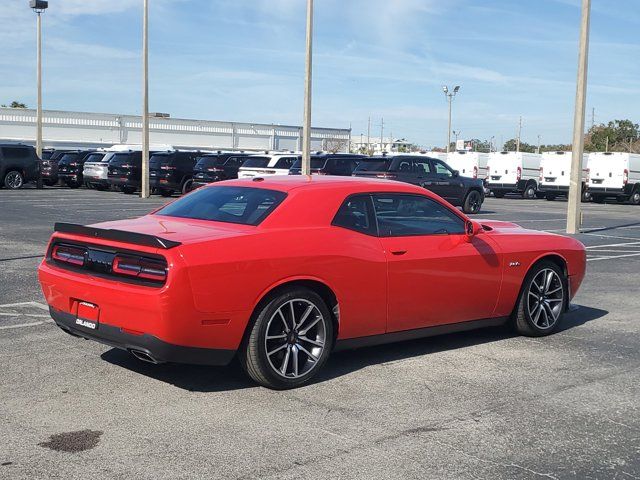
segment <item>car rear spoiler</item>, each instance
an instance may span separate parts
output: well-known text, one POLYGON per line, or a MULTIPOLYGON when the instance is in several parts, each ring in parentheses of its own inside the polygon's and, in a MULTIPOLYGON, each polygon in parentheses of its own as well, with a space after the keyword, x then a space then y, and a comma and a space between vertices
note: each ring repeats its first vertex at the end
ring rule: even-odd
POLYGON ((104 229, 67 223, 54 223, 54 232, 73 234, 108 240, 120 241, 137 245, 166 249, 170 249, 175 247, 181 245, 181 242, 165 239, 157 236, 113 229, 104 229))

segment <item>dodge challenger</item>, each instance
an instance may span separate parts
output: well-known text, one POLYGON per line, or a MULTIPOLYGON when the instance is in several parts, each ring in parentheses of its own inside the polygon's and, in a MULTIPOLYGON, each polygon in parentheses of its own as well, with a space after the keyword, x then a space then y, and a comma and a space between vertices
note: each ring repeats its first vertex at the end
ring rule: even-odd
POLYGON ((307 384, 322 368, 332 351, 372 345, 508 323, 521 335, 544 336, 556 331, 585 274, 586 259, 584 245, 572 238, 527 229, 504 221, 473 221, 441 198, 420 187, 389 180, 322 176, 278 176, 225 181, 201 188, 141 218, 88 225, 56 224, 45 257, 39 268, 39 280, 53 320, 66 333, 125 350, 141 360, 154 363, 174 362, 223 366, 236 357, 251 378, 263 386, 282 390, 307 384))

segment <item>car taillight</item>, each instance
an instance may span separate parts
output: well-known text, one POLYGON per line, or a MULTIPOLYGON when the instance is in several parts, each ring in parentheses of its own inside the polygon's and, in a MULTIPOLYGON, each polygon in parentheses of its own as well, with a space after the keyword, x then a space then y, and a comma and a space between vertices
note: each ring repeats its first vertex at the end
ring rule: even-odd
POLYGON ((377 174, 376 176, 377 178, 390 179, 394 179, 398 177, 398 175, 397 174, 387 173, 383 173, 381 174, 377 174))
POLYGON ((76 162, 71 162, 67 165, 70 166, 74 167, 80 165, 76 162))
POLYGON ((156 281, 165 281, 167 272, 166 264, 160 261, 138 257, 131 257, 118 255, 113 259, 112 269, 113 273, 125 276, 156 281))
POLYGON ((489 179, 490 175, 490 167, 488 164, 486 167, 486 178, 489 179))
POLYGON ((224 169, 220 168, 215 168, 216 167, 212 168, 207 168, 207 171, 212 172, 224 172, 224 169))
POLYGON ((623 173, 623 183, 625 186, 628 182, 628 177, 629 173, 627 169, 625 169, 623 173))
POLYGON ((84 248, 65 245, 55 245, 52 251, 51 255, 54 260, 65 263, 78 266, 83 266, 85 261, 85 257, 86 251, 84 248))
POLYGON ((312 171, 311 174, 314 175, 328 175, 328 173, 321 171, 312 171))
POLYGON ((520 181, 522 176, 522 171, 521 167, 517 167, 517 181, 520 181))
POLYGON ((176 166, 168 165, 163 165, 159 168, 162 170, 176 170, 176 166))
POLYGON ((475 166, 473 168, 473 178, 476 179, 478 178, 478 168, 479 167, 475 166))
POLYGON ((586 171, 586 182, 588 183, 590 180, 590 169, 588 168, 584 170, 586 171))
POLYGON ((539 181, 542 182, 543 180, 543 167, 540 167, 539 172, 539 181))
POLYGON ((133 166, 129 164, 124 164, 119 167, 124 168, 130 168, 133 166))

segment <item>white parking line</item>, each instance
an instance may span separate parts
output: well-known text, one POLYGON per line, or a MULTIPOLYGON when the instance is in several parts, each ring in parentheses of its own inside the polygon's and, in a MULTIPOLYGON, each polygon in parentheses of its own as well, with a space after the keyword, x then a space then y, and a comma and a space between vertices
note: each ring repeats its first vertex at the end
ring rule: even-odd
POLYGON ((31 306, 44 310, 48 311, 49 310, 48 306, 38 302, 32 301, 28 301, 30 302, 22 302, 7 304, 0 304, 0 308, 22 307, 23 306, 31 306))
POLYGON ((593 258, 589 258, 588 257, 587 262, 591 261, 606 260, 616 259, 623 258, 640 256, 640 252, 638 253, 630 254, 613 256, 597 257, 593 258))
POLYGON ((47 320, 43 321, 30 323, 26 323, 13 325, 0 326, 0 330, 7 330, 21 328, 43 325, 47 323, 53 323, 53 320, 47 320))

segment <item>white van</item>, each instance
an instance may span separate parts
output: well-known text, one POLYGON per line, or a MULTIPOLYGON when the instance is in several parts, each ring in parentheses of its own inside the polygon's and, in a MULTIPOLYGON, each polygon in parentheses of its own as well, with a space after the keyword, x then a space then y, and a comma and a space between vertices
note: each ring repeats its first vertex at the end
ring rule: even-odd
POLYGON ((508 193, 518 193, 524 198, 530 199, 542 196, 538 191, 538 184, 541 155, 533 153, 517 152, 493 152, 489 154, 486 172, 486 186, 497 198, 501 198, 508 193))
POLYGON ((589 154, 588 161, 588 189, 594 202, 601 203, 608 197, 616 198, 620 202, 629 201, 633 204, 640 205, 640 154, 636 154, 617 152, 599 152, 589 154))
POLYGON ((474 178, 487 178, 486 170, 489 154, 485 153, 461 150, 452 152, 449 153, 445 161, 451 168, 458 171, 461 176, 474 178))
MULTIPOLYGON (((555 151, 551 152, 545 152, 542 154, 539 178, 539 191, 544 194, 547 200, 553 200, 560 196, 567 196, 569 191, 571 171, 572 152, 568 151, 555 151)), ((587 189, 587 168, 588 154, 584 154, 582 164, 582 189, 581 189, 583 201, 587 201, 589 197, 587 189)))
POLYGON ((299 156, 291 153, 278 153, 276 154, 268 154, 252 155, 248 156, 238 171, 238 178, 250 178, 258 176, 273 175, 288 175, 290 169, 299 156))

